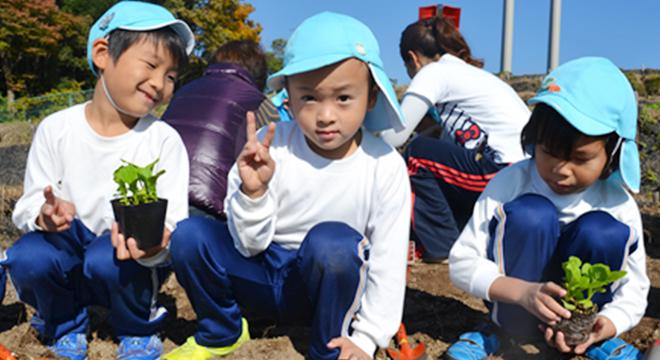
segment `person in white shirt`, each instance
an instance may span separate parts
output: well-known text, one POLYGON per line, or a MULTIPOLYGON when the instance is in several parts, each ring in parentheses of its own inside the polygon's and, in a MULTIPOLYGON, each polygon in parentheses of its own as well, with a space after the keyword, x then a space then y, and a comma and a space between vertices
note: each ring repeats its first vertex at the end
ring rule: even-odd
POLYGON ((442 128, 441 136, 417 136, 407 147, 405 152, 414 194, 412 232, 413 238, 423 249, 423 260, 432 262, 447 259, 450 248, 470 216, 474 203, 489 181, 500 169, 526 157, 517 144, 522 129, 529 118, 530 111, 513 89, 501 79, 482 69, 482 62, 472 57, 469 46, 450 20, 441 16, 414 22, 403 31, 400 43, 400 52, 412 80, 403 97, 401 107, 408 126, 402 131, 387 130, 380 134, 384 140, 395 147, 403 145, 428 112, 442 128))
POLYGON ((155 302, 158 290, 167 273, 169 238, 177 223, 188 216, 188 164, 186 151, 181 139, 174 129, 148 114, 157 106, 171 97, 178 72, 187 62, 194 45, 194 35, 188 26, 161 6, 142 2, 125 1, 112 6, 94 24, 89 32, 87 60, 92 71, 98 78, 91 101, 77 105, 48 116, 38 126, 28 155, 23 193, 13 211, 13 222, 25 233, 8 251, 0 264, 7 268, 20 299, 37 309, 31 323, 59 358, 85 359, 87 355, 88 305, 99 305, 110 309, 110 322, 120 342, 116 357, 123 359, 158 359, 162 352, 162 343, 157 334, 167 312, 155 302), (156 184, 157 195, 168 200, 162 242, 148 249, 140 249, 133 237, 126 238, 119 232, 109 200, 119 196, 113 174, 126 161, 144 166, 156 160, 155 171, 166 170, 156 184))
POLYGON ((195 216, 182 222, 172 236, 172 259, 177 278, 186 291, 198 319, 198 331, 164 359, 205 359, 230 353, 249 339, 248 325, 239 308, 283 322, 301 322, 311 325, 311 338, 307 356, 312 359, 371 359, 377 347, 386 347, 401 322, 405 287, 405 275, 411 204, 409 182, 404 161, 395 149, 370 133, 392 127, 402 129, 403 121, 393 88, 383 68, 376 39, 364 24, 348 16, 326 12, 307 18, 295 31, 287 44, 284 69, 269 78, 270 88, 278 90, 286 86, 294 122, 272 124, 255 135, 254 115, 248 114, 247 142, 229 174, 226 204, 227 222, 195 216))
MULTIPOLYGON (((622 354, 612 359, 637 359, 638 349, 615 337, 636 325, 644 314, 649 285, 646 269, 641 217, 634 199, 626 190, 638 192, 640 184, 639 156, 635 140, 637 116, 637 106, 634 93, 624 74, 610 61, 604 58, 588 57, 567 62, 547 75, 540 90, 530 103, 536 104, 531 117, 522 134, 522 145, 533 157, 502 170, 491 181, 477 202, 471 219, 451 250, 449 261, 450 278, 456 286, 488 302, 492 321, 507 334, 528 336, 536 333, 561 352, 585 353, 590 359, 602 359, 617 352, 622 354), (585 262, 607 264, 613 270, 625 270, 628 275, 592 298, 600 310, 588 338, 581 344, 568 346, 564 334, 553 327, 563 318, 569 318, 571 313, 560 305, 558 298, 564 296, 562 262, 575 255, 585 262)), ((496 335, 479 332, 468 332, 449 348, 447 355, 454 359, 480 359, 495 351, 498 343, 496 335)))

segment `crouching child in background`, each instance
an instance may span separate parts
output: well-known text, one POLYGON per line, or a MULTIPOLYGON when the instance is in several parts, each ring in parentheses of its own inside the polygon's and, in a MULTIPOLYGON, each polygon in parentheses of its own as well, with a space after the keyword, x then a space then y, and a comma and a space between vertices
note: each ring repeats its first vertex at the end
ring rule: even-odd
POLYGON ((185 344, 166 355, 165 359, 205 359, 230 353, 249 339, 248 324, 238 307, 285 322, 300 322, 312 325, 308 356, 313 359, 370 359, 378 346, 385 348, 401 322, 405 285, 405 273, 410 214, 410 188, 404 161, 394 149, 370 133, 393 127, 401 130, 403 124, 395 93, 383 68, 376 39, 365 25, 350 17, 328 12, 309 17, 297 28, 287 44, 284 69, 268 78, 270 87, 276 90, 287 87, 294 121, 270 125, 256 134, 254 116, 250 113, 247 120, 248 141, 230 172, 225 206, 227 222, 201 217, 193 217, 179 224, 172 237, 173 264, 178 281, 184 287, 198 318, 198 331, 185 344))
MULTIPOLYGON (((530 121, 522 132, 522 145, 532 158, 503 169, 489 184, 475 205, 474 215, 450 252, 450 278, 457 287, 488 301, 492 321, 505 333, 516 335, 542 334, 547 342, 562 352, 585 353, 591 359, 638 359, 639 350, 615 337, 637 325, 645 312, 649 284, 646 269, 641 217, 634 198, 625 190, 638 191, 640 184, 639 155, 635 141, 637 116, 637 106, 633 89, 622 72, 609 60, 602 58, 581 58, 560 66, 546 77, 542 87, 530 103, 535 105, 530 121), (612 270, 625 270, 628 274, 592 299, 601 309, 586 342, 572 346, 567 345, 565 335, 553 327, 563 318, 569 318, 572 314, 560 305, 558 298, 567 294, 562 285, 562 263, 571 256, 578 256, 583 262, 607 264, 612 270)), ((497 350, 499 342, 495 333, 471 332, 462 335, 447 351, 448 357, 454 359, 480 359, 497 350)))

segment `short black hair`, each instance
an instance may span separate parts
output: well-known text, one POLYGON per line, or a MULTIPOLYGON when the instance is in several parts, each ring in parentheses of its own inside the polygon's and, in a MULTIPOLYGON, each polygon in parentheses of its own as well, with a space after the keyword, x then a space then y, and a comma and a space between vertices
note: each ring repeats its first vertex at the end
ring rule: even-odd
POLYGON ((605 140, 605 149, 607 157, 607 165, 600 177, 605 178, 618 168, 620 146, 614 155, 613 153, 619 141, 619 136, 614 132, 598 136, 590 136, 583 133, 574 127, 558 112, 550 106, 544 103, 537 103, 534 108, 529 121, 522 130, 521 139, 521 145, 526 152, 531 153, 530 148, 538 144, 543 145, 551 156, 561 159, 569 160, 576 143, 582 136, 605 140))
POLYGON ((260 91, 264 91, 268 71, 266 57, 262 49, 259 44, 251 40, 241 40, 239 41, 231 41, 221 46, 211 57, 211 63, 217 63, 221 62, 232 63, 241 66, 248 72, 260 91))
POLYGON ((133 31, 118 29, 111 32, 108 37, 109 52, 112 60, 116 63, 121 55, 134 44, 140 41, 150 41, 154 44, 163 46, 168 50, 174 61, 178 69, 184 68, 188 62, 188 55, 186 49, 186 45, 183 40, 174 30, 169 27, 165 27, 159 29, 147 31, 133 31))

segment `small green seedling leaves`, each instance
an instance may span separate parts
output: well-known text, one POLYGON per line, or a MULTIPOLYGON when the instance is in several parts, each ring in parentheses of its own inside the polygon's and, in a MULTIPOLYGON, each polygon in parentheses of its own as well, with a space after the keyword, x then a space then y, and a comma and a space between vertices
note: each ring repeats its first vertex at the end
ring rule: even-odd
POLYGON ((607 285, 624 277, 626 273, 625 271, 613 271, 606 265, 601 263, 595 264, 583 263, 578 257, 572 256, 566 261, 562 265, 565 275, 564 280, 564 286, 568 292, 561 299, 563 306, 570 311, 577 310, 588 310, 593 307, 592 296, 597 293, 604 293, 607 285))
POLYGON ((166 170, 161 170, 157 173, 153 175, 153 169, 159 158, 144 167, 140 167, 132 163, 122 160, 124 164, 115 170, 114 175, 114 181, 118 184, 117 193, 120 197, 121 204, 126 205, 139 205, 154 202, 158 200, 156 189, 156 181, 166 170))

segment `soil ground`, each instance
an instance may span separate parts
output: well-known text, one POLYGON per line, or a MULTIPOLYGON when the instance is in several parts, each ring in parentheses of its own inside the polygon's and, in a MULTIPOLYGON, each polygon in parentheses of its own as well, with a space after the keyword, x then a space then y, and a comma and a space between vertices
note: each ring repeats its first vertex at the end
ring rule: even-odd
MULTIPOLYGON (((411 267, 407 292, 404 319, 412 343, 424 342, 430 359, 437 359, 462 332, 475 327, 486 318, 486 309, 481 301, 453 287, 449 281, 447 264, 416 264, 411 267)), ((251 335, 253 340, 224 359, 230 360, 267 359, 277 360, 304 359, 309 331, 305 327, 277 326, 263 321, 249 319, 251 324, 251 335)), ((36 337, 28 322, 33 310, 19 302, 9 282, 7 293, 0 309, 0 343, 13 351, 19 359, 33 359, 46 356, 52 356, 36 337)), ((182 289, 172 275, 162 287, 159 300, 168 310, 170 315, 163 333, 165 349, 170 350, 194 333, 195 325, 195 315, 182 289)), ((656 339, 660 338, 660 246, 651 246, 648 261, 648 270, 652 283, 647 311, 641 323, 629 332, 623 335, 624 339, 644 350, 656 339)), ((112 338, 107 321, 108 312, 100 308, 92 308, 92 330, 89 355, 90 359, 115 359, 117 344, 112 338)), ((560 354, 548 347, 541 341, 525 341, 521 339, 507 339, 501 352, 489 359, 526 359, 547 360, 561 358, 560 354)), ((377 359, 388 359, 384 351, 379 351, 377 359)), ((567 356, 566 359, 585 359, 579 356, 567 356)))
MULTIPOLYGON (((453 287, 449 281, 447 265, 437 264, 415 264, 410 269, 404 316, 404 321, 413 343, 424 342, 430 359, 439 358, 460 333, 472 329, 486 318, 486 309, 483 302, 453 287)), ((648 296, 649 303, 644 318, 635 328, 623 335, 624 339, 644 350, 656 339, 660 339, 660 188, 655 171, 660 168, 660 108, 651 108, 650 121, 643 123, 640 145, 644 181, 641 194, 637 198, 643 214, 647 251, 647 265, 652 287, 648 296)), ((30 134, 34 127, 29 124, 0 124, 0 222, 0 249, 7 249, 20 235, 11 222, 11 214, 15 201, 21 195, 23 174, 30 134)), ((236 360, 259 359, 304 359, 309 332, 308 328, 275 326, 262 320, 249 318, 253 340, 226 358, 236 360)), ((9 282, 6 295, 0 306, 0 343, 15 353, 19 359, 35 359, 41 357, 52 356, 36 337, 29 324, 29 320, 34 311, 17 300, 15 292, 9 282)), ((195 316, 185 294, 172 275, 162 287, 159 300, 170 312, 163 334, 166 352, 182 342, 195 331, 195 316)), ((91 308, 92 319, 89 359, 114 359, 117 343, 112 337, 107 321, 107 312, 100 308, 91 308)), ((579 356, 563 356, 539 341, 523 341, 519 339, 507 339, 501 352, 490 359, 584 359, 579 356)), ((527 87, 534 88, 538 85, 522 83, 517 86, 523 97, 527 87)), ((377 353, 377 359, 386 359, 385 351, 377 353)), ((653 99, 654 104, 660 103, 660 99, 653 99)))

